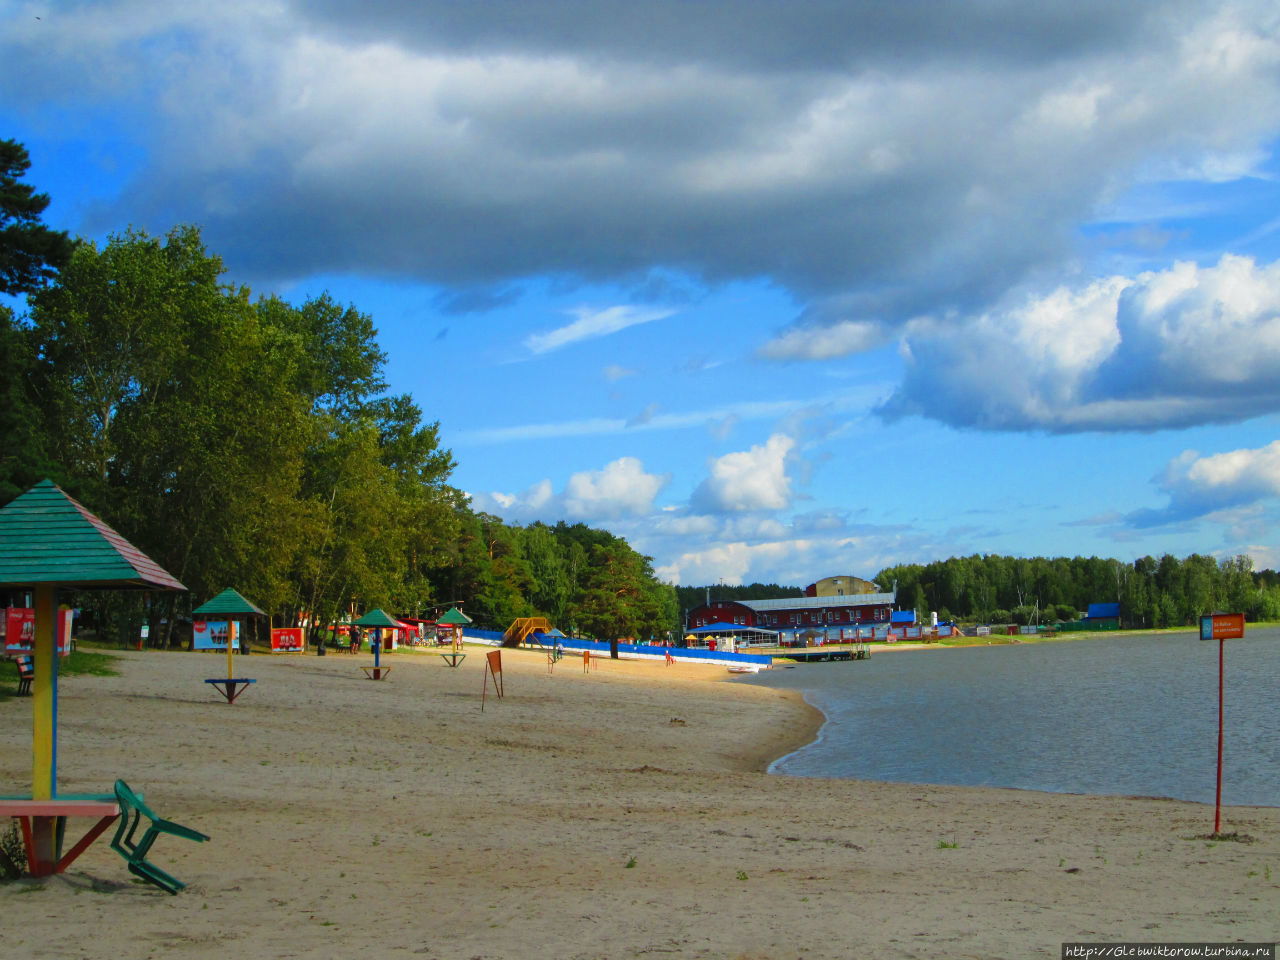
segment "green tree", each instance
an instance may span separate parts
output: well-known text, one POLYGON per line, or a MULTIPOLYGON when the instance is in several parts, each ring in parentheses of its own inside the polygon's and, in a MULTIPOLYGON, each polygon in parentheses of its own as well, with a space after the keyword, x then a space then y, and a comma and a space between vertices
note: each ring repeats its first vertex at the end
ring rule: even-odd
POLYGON ((0 140, 0 293, 13 295, 33 292, 47 284, 69 260, 75 244, 65 232, 53 230, 41 223, 41 218, 50 201, 48 194, 36 193, 31 185, 21 182, 31 166, 28 152, 22 144, 14 140, 0 140))

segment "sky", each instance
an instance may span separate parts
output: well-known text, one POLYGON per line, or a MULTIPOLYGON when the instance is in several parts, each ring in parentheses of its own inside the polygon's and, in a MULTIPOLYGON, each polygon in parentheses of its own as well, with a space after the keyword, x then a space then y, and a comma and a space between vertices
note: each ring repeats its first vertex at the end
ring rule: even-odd
POLYGON ((1280 566, 1280 9, 1273 2, 940 0, 931 3, 731 0, 405 0, 179 3, 164 0, 0 1, 0 137, 22 140, 33 159, 27 180, 53 197, 45 221, 100 243, 131 226, 157 233, 196 223, 233 282, 298 303, 325 291, 374 318, 392 391, 412 394, 458 462, 452 480, 480 508, 512 522, 583 522, 624 536, 676 584, 809 583, 827 575, 873 576, 886 566, 976 554, 1120 557, 1249 554, 1259 569, 1280 566))

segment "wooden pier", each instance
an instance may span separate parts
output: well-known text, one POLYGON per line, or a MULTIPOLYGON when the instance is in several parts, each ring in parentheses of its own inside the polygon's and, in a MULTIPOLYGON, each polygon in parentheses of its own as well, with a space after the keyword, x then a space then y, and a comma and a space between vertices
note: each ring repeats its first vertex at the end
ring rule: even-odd
POLYGON ((790 660, 801 663, 847 661, 868 659, 871 651, 864 644, 853 647, 836 648, 822 647, 802 648, 788 651, 784 653, 772 655, 775 660, 790 660))

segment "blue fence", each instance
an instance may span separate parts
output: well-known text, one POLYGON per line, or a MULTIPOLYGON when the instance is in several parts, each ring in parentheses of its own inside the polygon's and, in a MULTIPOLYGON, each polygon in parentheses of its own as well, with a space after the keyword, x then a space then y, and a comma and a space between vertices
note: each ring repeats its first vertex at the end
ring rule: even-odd
MULTIPOLYGON (((675 647, 652 646, 647 644, 632 644, 619 642, 617 648, 620 656, 649 659, 664 659, 668 652, 677 660, 721 664, 754 664, 767 666, 772 663, 772 656, 757 654, 744 654, 675 647)), ((587 650, 608 656, 611 652, 611 643, 574 638, 552 638, 540 633, 534 633, 531 638, 548 648, 557 642, 562 650, 579 652, 587 650)), ((468 627, 463 630, 463 638, 486 643, 500 643, 505 633, 468 627)))

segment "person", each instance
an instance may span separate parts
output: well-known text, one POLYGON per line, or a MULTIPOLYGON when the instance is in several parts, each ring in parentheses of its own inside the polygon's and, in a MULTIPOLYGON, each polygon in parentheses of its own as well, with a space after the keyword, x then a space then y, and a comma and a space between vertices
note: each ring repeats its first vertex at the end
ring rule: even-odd
POLYGON ((359 629, 353 626, 351 629, 349 651, 353 655, 358 653, 360 645, 360 636, 359 629))

